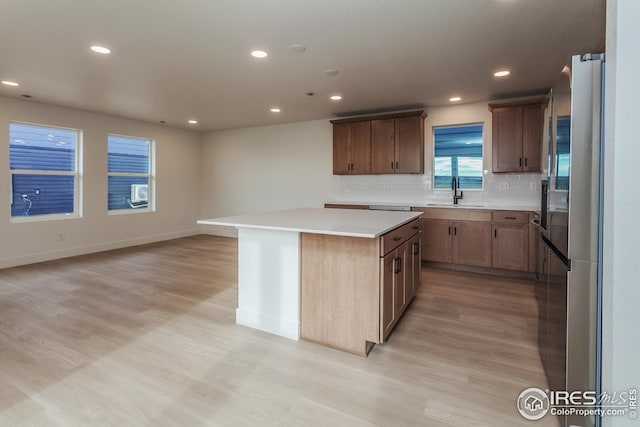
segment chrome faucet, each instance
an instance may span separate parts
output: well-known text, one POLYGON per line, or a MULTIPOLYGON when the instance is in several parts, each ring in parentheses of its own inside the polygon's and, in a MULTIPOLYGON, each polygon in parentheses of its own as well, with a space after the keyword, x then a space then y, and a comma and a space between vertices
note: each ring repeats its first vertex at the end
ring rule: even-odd
POLYGON ((458 200, 463 198, 463 194, 462 190, 458 195, 458 191, 457 180, 455 176, 452 177, 452 182, 451 186, 454 193, 453 194, 453 204, 456 205, 458 204, 458 200))

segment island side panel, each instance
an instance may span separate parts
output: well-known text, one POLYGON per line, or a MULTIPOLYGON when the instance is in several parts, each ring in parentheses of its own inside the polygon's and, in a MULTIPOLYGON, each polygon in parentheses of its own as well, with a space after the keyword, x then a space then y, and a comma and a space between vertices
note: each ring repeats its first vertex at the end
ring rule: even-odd
POLYGON ((301 233, 301 338, 358 354, 363 355, 367 353, 366 341, 378 343, 380 335, 379 329, 380 319, 379 238, 362 238, 301 233))
POLYGON ((239 228, 238 233, 238 307, 236 311, 236 323, 295 340, 299 339, 300 242, 299 233, 295 232, 259 229, 239 228))

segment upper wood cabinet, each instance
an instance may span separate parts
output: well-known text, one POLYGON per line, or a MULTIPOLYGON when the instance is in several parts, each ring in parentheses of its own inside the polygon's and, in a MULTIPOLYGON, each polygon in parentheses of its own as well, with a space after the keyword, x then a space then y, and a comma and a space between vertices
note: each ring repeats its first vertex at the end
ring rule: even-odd
POLYGON ((426 116, 423 110, 409 112, 336 120, 330 121, 334 126, 334 174, 424 174, 424 120, 426 116), (369 162, 368 168, 358 166, 368 154, 369 162), (355 150, 354 137, 357 133, 357 150, 355 150), (368 136, 365 129, 369 129, 368 136), (366 145, 369 150, 367 155, 366 145))
POLYGON ((354 122, 350 123, 334 124, 333 131, 333 162, 334 174, 369 174, 371 170, 371 126, 369 121, 364 122, 354 122))
POLYGON ((544 109, 547 103, 547 98, 530 99, 488 104, 489 109, 492 113, 492 127, 493 139, 492 143, 493 161, 492 172, 537 172, 541 170, 542 145, 544 122, 544 109))

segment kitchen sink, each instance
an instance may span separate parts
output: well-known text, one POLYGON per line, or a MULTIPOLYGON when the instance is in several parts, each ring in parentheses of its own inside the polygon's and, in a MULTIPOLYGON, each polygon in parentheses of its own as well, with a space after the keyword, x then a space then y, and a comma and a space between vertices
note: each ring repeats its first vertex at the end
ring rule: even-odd
POLYGON ((468 204, 460 205, 462 204, 455 205, 452 203, 429 203, 425 206, 432 207, 437 207, 458 208, 477 208, 484 207, 484 205, 476 204, 468 204))

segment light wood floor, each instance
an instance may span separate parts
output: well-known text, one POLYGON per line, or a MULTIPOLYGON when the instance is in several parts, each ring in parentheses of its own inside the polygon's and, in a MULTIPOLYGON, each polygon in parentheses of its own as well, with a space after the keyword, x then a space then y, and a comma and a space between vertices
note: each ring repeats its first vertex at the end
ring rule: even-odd
MULTIPOLYGON (((207 235, 0 271, 0 425, 5 426, 281 426, 533 426, 516 414, 516 396, 527 386, 547 386, 536 345, 536 305, 532 283, 423 268, 423 287, 386 344, 377 346, 367 359, 305 342, 297 342, 235 325, 237 241, 207 235)), ((557 425, 549 415, 535 426, 557 425)))

